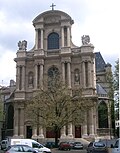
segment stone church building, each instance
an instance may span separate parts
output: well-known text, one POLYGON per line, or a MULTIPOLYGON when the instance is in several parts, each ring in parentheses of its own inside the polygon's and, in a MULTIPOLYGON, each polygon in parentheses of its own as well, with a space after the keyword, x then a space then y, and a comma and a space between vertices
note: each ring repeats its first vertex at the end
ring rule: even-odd
POLYGON ((84 95, 91 98, 97 105, 86 112, 85 118, 86 122, 77 127, 72 124, 68 126, 68 132, 66 135, 66 128, 61 129, 60 134, 60 138, 87 138, 91 137, 94 138, 98 136, 110 136, 111 120, 109 115, 110 109, 109 105, 110 103, 107 92, 108 92, 108 83, 103 84, 106 80, 106 72, 111 70, 111 65, 106 65, 100 53, 94 53, 94 46, 90 42, 90 38, 88 35, 80 36, 80 40, 82 41, 82 45, 80 46, 73 45, 71 31, 74 23, 73 19, 66 13, 61 11, 52 9, 52 10, 44 12, 38 15, 33 21, 33 25, 35 29, 35 42, 34 46, 31 50, 27 51, 27 41, 25 40, 18 42, 18 46, 17 55, 15 59, 16 65, 16 86, 14 92, 11 93, 8 99, 5 100, 5 105, 6 117, 5 124, 3 128, 3 132, 6 137, 25 138, 32 138, 37 139, 46 138, 50 138, 54 137, 54 134, 41 127, 38 133, 36 128, 32 126, 30 120, 27 119, 24 110, 24 102, 34 96, 35 92, 40 88, 44 88, 43 80, 49 77, 50 73, 54 73, 59 72, 63 82, 67 84, 67 85, 72 91, 77 88, 80 87, 84 89, 84 95), (102 104, 106 107, 104 111, 107 113, 107 117, 102 123, 98 109, 100 104, 102 104))

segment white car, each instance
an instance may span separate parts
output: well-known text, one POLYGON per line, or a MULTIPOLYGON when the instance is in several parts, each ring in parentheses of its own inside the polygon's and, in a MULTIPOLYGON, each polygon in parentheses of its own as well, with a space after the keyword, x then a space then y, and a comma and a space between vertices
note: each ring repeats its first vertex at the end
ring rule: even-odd
POLYGON ((18 144, 23 145, 27 145, 31 147, 40 152, 52 153, 50 152, 52 151, 48 148, 43 146, 43 145, 36 141, 32 139, 11 139, 9 143, 9 145, 20 145, 18 144))
POLYGON ((37 151, 31 147, 26 145, 13 145, 9 146, 5 151, 7 151, 4 153, 14 153, 12 152, 17 153, 38 153, 38 151, 37 151))

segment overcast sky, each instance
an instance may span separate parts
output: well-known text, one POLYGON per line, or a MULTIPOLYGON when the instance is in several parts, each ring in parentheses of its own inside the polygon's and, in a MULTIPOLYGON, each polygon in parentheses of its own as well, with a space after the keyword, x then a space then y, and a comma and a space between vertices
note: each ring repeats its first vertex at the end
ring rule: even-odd
POLYGON ((120 44, 120 0, 0 0, 0 85, 9 85, 9 80, 12 79, 16 80, 16 64, 14 61, 18 47, 17 44, 19 40, 27 40, 28 44, 28 51, 34 46, 35 38, 35 33, 34 28, 32 24, 33 19, 41 13, 47 11, 51 9, 50 5, 53 3, 56 5, 54 10, 59 10, 65 12, 71 16, 74 21, 72 28, 72 40, 75 45, 81 46, 81 35, 89 35, 91 43, 95 46, 95 52, 101 52, 102 55, 106 63, 111 63, 114 68, 115 61, 119 58, 120 44))

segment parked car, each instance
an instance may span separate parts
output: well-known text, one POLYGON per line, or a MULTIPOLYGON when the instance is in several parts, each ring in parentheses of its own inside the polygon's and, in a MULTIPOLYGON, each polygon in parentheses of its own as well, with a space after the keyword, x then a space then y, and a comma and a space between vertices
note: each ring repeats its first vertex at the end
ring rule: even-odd
POLYGON ((51 141, 47 141, 49 142, 46 142, 44 146, 48 148, 55 148, 55 142, 51 141))
POLYGON ((61 150, 71 150, 71 146, 69 142, 60 142, 58 149, 61 150))
POLYGON ((38 153, 38 151, 29 146, 25 145, 10 145, 12 146, 7 146, 9 147, 5 150, 6 152, 4 153, 20 153, 18 152, 23 153, 38 153))
POLYGON ((113 153, 120 153, 120 138, 118 138, 115 142, 114 146, 113 144, 111 144, 112 152, 113 153))
POLYGON ((90 142, 90 143, 87 148, 87 153, 108 153, 108 148, 107 147, 103 142, 99 141, 97 142, 90 142))
POLYGON ((1 146, 1 150, 3 150, 7 148, 8 141, 6 140, 2 140, 0 144, 1 146))
POLYGON ((19 144, 23 145, 27 145, 35 149, 35 150, 39 150, 37 151, 42 152, 51 153, 51 150, 48 148, 44 146, 38 142, 32 139, 9 139, 11 140, 7 143, 10 145, 19 145, 17 144, 21 145, 19 144))
POLYGON ((71 148, 76 149, 83 149, 83 144, 80 142, 74 142, 73 147, 71 148))
POLYGON ((75 141, 70 141, 69 143, 71 147, 72 150, 74 143, 74 142, 75 141))

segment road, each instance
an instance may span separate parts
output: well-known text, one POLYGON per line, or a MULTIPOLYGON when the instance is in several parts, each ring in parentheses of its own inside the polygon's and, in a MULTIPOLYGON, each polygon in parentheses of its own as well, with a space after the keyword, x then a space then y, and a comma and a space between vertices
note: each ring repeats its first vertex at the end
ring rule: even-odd
MULTIPOLYGON (((52 149, 52 153, 87 153, 86 150, 73 150, 67 151, 63 151, 56 149, 52 149)), ((4 153, 4 151, 0 150, 0 153, 4 153)))
POLYGON ((52 153, 86 153, 88 152, 84 149, 85 150, 73 150, 67 151, 55 149, 52 149, 52 153))

